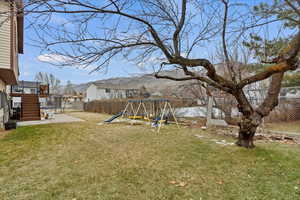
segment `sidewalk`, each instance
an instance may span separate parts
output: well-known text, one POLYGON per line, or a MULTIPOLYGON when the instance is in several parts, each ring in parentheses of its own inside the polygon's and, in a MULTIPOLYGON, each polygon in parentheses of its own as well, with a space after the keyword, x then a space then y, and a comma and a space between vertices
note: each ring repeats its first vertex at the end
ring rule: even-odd
POLYGON ((84 120, 74 117, 64 114, 55 114, 55 115, 54 119, 41 120, 37 121, 27 121, 17 122, 17 126, 26 126, 37 125, 46 124, 63 123, 79 122, 83 122, 84 120))

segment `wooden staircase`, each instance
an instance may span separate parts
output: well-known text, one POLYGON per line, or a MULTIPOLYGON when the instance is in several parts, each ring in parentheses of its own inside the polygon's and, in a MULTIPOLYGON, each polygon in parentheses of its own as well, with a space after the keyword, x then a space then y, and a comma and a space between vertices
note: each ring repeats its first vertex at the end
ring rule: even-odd
POLYGON ((22 107, 21 112, 21 121, 28 121, 37 120, 41 120, 40 113, 40 106, 39 99, 38 95, 34 94, 24 94, 21 96, 22 100, 22 104, 21 102, 22 107))

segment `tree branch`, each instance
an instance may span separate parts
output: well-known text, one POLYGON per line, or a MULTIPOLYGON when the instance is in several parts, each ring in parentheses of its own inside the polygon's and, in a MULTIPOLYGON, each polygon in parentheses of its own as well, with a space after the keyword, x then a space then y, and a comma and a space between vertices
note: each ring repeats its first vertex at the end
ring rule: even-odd
POLYGON ((232 81, 236 82, 236 79, 234 74, 234 70, 232 64, 231 65, 230 61, 227 48, 226 39, 227 20, 228 16, 228 8, 229 10, 228 2, 225 0, 221 0, 224 5, 224 15, 223 20, 222 37, 223 54, 224 53, 226 67, 229 73, 230 77, 232 81))
POLYGON ((276 59, 275 58, 274 62, 277 61, 277 64, 271 66, 266 68, 265 70, 259 73, 244 79, 239 82, 237 86, 238 88, 242 88, 246 85, 259 81, 266 79, 270 77, 274 74, 282 72, 285 72, 289 70, 294 70, 298 68, 298 62, 297 58, 296 58, 300 50, 300 30, 292 40, 276 59))
POLYGON ((186 12, 187 0, 182 0, 182 7, 181 18, 179 23, 173 35, 173 43, 176 57, 177 56, 181 55, 180 54, 179 43, 179 35, 183 27, 185 22, 186 12))
MULTIPOLYGON (((296 6, 292 4, 289 0, 285 0, 285 1, 288 5, 290 7, 294 10, 299 17, 300 17, 300 12, 299 8, 298 10, 296 6)), ((299 2, 298 1, 298 3, 299 3, 299 2)))

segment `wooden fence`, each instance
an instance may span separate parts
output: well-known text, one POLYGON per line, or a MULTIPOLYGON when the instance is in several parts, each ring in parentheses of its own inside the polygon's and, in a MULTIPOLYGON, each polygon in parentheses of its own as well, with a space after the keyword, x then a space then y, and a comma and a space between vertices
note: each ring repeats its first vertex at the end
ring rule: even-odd
MULTIPOLYGON (((128 100, 126 99, 112 99, 108 100, 99 100, 88 102, 84 104, 84 111, 91 112, 101 113, 112 114, 116 114, 124 110, 128 100)), ((172 107, 176 108, 179 107, 187 107, 196 106, 197 104, 196 100, 190 99, 173 99, 167 98, 169 99, 172 106, 172 107)))
POLYGON ((265 122, 273 122, 292 121, 300 120, 300 98, 293 98, 289 99, 281 99, 279 102, 278 106, 265 118, 265 122))

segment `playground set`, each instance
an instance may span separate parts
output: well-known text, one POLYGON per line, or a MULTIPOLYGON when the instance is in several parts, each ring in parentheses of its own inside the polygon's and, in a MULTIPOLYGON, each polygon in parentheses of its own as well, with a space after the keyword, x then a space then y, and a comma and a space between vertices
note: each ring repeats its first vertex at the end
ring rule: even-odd
POLYGON ((178 127, 179 127, 178 122, 175 115, 174 110, 171 105, 170 101, 167 99, 142 99, 138 100, 128 100, 128 101, 124 109, 124 110, 113 116, 109 119, 104 122, 109 123, 110 123, 119 117, 134 120, 143 120, 150 123, 153 127, 158 127, 157 131, 159 132, 162 125, 162 123, 167 124, 169 124, 170 119, 173 119, 178 127))

